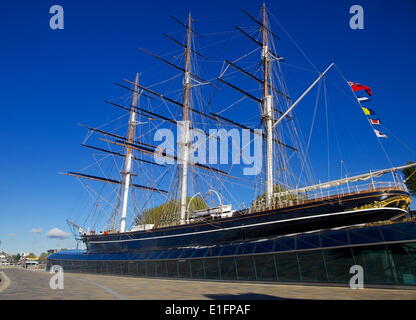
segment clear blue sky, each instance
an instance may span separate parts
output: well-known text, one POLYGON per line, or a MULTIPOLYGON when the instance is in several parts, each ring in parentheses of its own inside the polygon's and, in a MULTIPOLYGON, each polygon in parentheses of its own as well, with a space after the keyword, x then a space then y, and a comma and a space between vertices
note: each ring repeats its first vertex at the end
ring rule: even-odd
MULTIPOLYGON (((147 69, 149 63, 154 61, 139 52, 138 47, 148 48, 160 53, 172 50, 172 44, 162 37, 162 33, 181 30, 168 16, 173 15, 184 20, 190 10, 199 21, 198 25, 204 32, 232 30, 234 25, 252 25, 239 9, 243 8, 257 16, 262 2, 253 0, 225 1, 177 1, 87 0, 34 1, 24 0, 13 2, 3 2, 0 6, 0 30, 2 46, 0 52, 1 131, 0 182, 0 250, 40 253, 50 248, 71 246, 73 240, 48 239, 45 233, 54 228, 69 232, 65 222, 80 194, 80 185, 56 173, 83 167, 91 161, 79 146, 86 131, 76 123, 98 124, 110 120, 117 113, 101 101, 120 95, 120 89, 111 84, 124 78, 132 78, 135 72, 147 69), (49 8, 55 4, 63 5, 65 15, 65 30, 51 30, 49 26, 49 8), (31 229, 42 229, 34 234, 31 229)), ((295 0, 267 2, 269 9, 307 54, 320 71, 331 62, 335 62, 349 80, 371 85, 374 92, 374 106, 387 129, 409 146, 409 150, 392 137, 383 142, 392 164, 399 165, 416 158, 413 152, 416 135, 414 128, 416 92, 415 88, 416 58, 416 2, 412 0, 388 1, 295 0), (365 15, 365 30, 351 30, 349 26, 349 7, 355 4, 363 5, 365 15)), ((338 114, 340 131, 356 128, 358 133, 349 143, 359 143, 360 160, 354 160, 353 154, 346 154, 351 172, 387 167, 389 163, 360 111, 355 104, 352 124, 342 111, 338 114)), ((314 78, 304 73, 302 78, 293 77, 288 80, 294 96, 299 95, 314 78)), ((294 49, 293 45, 282 35, 282 54, 290 55, 294 49)), ((312 162, 326 162, 326 154, 317 152, 311 155, 312 162)), ((317 171, 325 176, 326 170, 318 167, 317 171)), ((349 108, 345 103, 341 107, 349 108)), ((312 68, 304 62, 305 67, 312 68)))

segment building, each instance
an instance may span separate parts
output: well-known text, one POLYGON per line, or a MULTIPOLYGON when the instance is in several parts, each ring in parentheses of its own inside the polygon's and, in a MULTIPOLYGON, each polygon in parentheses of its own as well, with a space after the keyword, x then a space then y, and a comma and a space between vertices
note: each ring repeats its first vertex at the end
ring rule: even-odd
POLYGON ((38 260, 36 259, 38 258, 28 258, 23 262, 23 266, 26 268, 36 268, 39 264, 38 260))
POLYGON ((0 265, 5 265, 9 263, 11 259, 12 256, 6 252, 4 251, 0 251, 0 265))
POLYGON ((416 286, 416 220, 396 223, 391 223, 362 227, 354 227, 283 236, 257 241, 207 247, 180 248, 168 250, 105 254, 88 254, 82 250, 61 251, 48 257, 48 266, 59 265, 69 272, 79 272, 154 277, 217 280, 259 281, 348 285, 352 276, 351 267, 358 265, 363 268, 365 286, 416 286))

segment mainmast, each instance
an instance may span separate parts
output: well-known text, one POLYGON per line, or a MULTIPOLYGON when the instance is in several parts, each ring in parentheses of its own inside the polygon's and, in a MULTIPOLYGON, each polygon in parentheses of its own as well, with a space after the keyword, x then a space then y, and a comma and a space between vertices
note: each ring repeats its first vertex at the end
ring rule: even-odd
POLYGON ((186 223, 186 210, 187 205, 186 201, 187 193, 187 179, 188 169, 189 147, 189 132, 190 122, 188 118, 190 99, 190 92, 191 88, 190 75, 191 51, 191 28, 192 18, 190 12, 188 17, 187 32, 187 41, 185 49, 185 67, 183 87, 183 98, 183 120, 180 125, 181 125, 180 142, 180 150, 182 150, 182 154, 180 155, 182 171, 181 174, 180 205, 180 223, 182 224, 186 223))
POLYGON ((269 49, 268 38, 266 5, 264 3, 262 9, 262 25, 261 29, 262 35, 262 51, 263 73, 263 86, 262 109, 262 118, 266 132, 266 193, 265 191, 266 206, 270 206, 272 201, 273 193, 273 186, 274 182, 273 175, 273 114, 272 97, 270 93, 269 82, 269 49))
MULTIPOLYGON (((120 226, 120 232, 125 232, 126 226, 126 220, 128 204, 129 191, 131 179, 132 171, 133 149, 126 147, 126 152, 123 171, 121 173, 123 177, 121 188, 123 196, 122 197, 121 219, 120 226)), ((136 73, 135 83, 130 113, 128 132, 127 143, 132 144, 134 141, 136 121, 136 113, 135 109, 137 104, 138 95, 137 93, 138 77, 138 73, 136 73)))

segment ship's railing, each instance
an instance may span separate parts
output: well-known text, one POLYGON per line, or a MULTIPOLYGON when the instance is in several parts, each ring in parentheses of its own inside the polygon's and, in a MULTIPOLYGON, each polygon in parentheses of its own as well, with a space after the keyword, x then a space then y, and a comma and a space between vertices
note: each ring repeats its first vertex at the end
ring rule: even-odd
POLYGON ((252 207, 248 208, 248 213, 251 213, 265 210, 276 209, 290 206, 303 204, 307 202, 331 199, 335 197, 342 197, 348 195, 352 195, 370 191, 380 191, 392 189, 408 192, 407 188, 403 183, 390 181, 388 182, 373 181, 361 184, 347 185, 349 184, 323 189, 319 189, 307 192, 297 192, 294 190, 289 194, 279 197, 279 193, 275 195, 270 206, 266 206, 265 199, 262 199, 253 203, 252 207))
POLYGON ((96 235, 109 234, 113 234, 118 233, 118 231, 114 229, 112 230, 98 231, 98 232, 94 230, 91 230, 85 231, 81 234, 86 235, 96 235))

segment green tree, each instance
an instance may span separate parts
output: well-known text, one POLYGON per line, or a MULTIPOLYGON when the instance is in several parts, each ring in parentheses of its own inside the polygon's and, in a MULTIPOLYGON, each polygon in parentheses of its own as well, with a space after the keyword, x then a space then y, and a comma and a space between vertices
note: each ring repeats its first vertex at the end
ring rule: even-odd
POLYGON ((21 256, 18 252, 18 254, 13 256, 13 261, 15 262, 19 262, 21 258, 21 256))
MULTIPOLYGON (((404 179, 405 184, 409 191, 412 196, 416 196, 416 167, 410 167, 412 168, 407 168, 402 170, 405 180, 404 179)), ((411 164, 415 162, 409 162, 406 164, 411 164)))
MULTIPOLYGON (((169 222, 173 222, 178 220, 178 214, 180 210, 180 201, 172 199, 156 207, 150 209, 144 210, 142 214, 136 216, 135 221, 135 225, 144 224, 154 224, 157 226, 164 223, 169 222)), ((199 197, 194 197, 190 203, 191 197, 187 197, 187 203, 189 211, 194 211, 198 210, 207 209, 208 207, 207 203, 203 199, 199 197)))
POLYGON ((29 253, 27 257, 27 258, 31 258, 32 259, 38 257, 33 253, 29 253))

